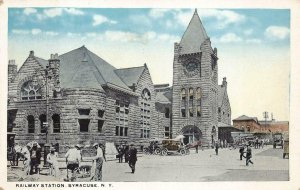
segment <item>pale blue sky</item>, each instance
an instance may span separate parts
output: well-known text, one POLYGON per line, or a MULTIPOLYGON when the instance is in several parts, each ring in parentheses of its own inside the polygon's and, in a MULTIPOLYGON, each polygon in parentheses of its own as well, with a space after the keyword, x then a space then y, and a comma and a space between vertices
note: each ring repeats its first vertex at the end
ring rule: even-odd
MULTIPOLYGON (((34 50, 37 56, 48 59, 51 53, 57 53, 61 54, 84 45, 117 68, 137 66, 147 63, 153 78, 154 83, 172 83, 173 46, 175 42, 179 42, 193 14, 194 9, 126 9, 66 8, 9 8, 8 16, 8 59, 15 59, 19 66, 24 62, 30 50, 34 50)), ((286 9, 198 9, 199 15, 213 46, 218 48, 219 64, 219 82, 226 75, 228 82, 228 91, 232 108, 233 119, 243 114, 262 118, 262 111, 273 112, 275 118, 287 121, 289 117, 288 108, 288 100, 290 56, 290 11, 286 9)))

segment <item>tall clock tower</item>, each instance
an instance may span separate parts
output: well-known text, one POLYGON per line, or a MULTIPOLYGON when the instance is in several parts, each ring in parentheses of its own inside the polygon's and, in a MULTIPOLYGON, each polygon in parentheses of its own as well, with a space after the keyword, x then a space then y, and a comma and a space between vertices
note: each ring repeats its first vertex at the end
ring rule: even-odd
POLYGON ((180 43, 175 43, 174 48, 173 77, 172 118, 172 134, 173 138, 181 134, 185 136, 184 143, 191 143, 198 140, 202 140, 205 144, 210 145, 217 139, 217 126, 218 122, 217 113, 217 100, 218 94, 217 85, 218 77, 217 50, 216 48, 212 49, 210 39, 208 37, 196 10, 195 11, 185 32, 182 37, 180 43))

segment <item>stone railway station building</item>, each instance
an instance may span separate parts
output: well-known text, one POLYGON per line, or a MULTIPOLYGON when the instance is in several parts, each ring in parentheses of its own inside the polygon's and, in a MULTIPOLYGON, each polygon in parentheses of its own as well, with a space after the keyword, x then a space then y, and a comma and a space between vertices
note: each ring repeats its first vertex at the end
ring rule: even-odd
POLYGON ((166 84, 154 85, 148 68, 146 64, 139 67, 117 69, 109 63, 83 46, 61 55, 53 54, 46 60, 37 56, 31 50, 28 57, 18 70, 14 60, 9 60, 8 71, 8 120, 7 128, 8 134, 15 134, 15 142, 24 145, 28 142, 34 140, 38 142, 43 146, 46 142, 56 146, 60 152, 65 152, 65 145, 76 144, 91 144, 95 142, 112 142, 119 144, 125 141, 129 143, 133 142, 141 146, 153 138, 174 138, 180 134, 185 135, 184 142, 189 143, 200 139, 209 144, 218 138, 218 125, 231 125, 231 110, 227 90, 226 78, 223 78, 222 84, 218 86, 218 62, 217 49, 213 48, 199 17, 196 10, 180 42, 174 44, 173 81, 173 86, 166 84))

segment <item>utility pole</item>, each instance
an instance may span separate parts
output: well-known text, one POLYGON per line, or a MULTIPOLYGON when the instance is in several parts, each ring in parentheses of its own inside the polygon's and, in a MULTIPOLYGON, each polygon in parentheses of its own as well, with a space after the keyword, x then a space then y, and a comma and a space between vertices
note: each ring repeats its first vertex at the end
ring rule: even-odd
POLYGON ((265 131, 267 129, 266 125, 268 117, 268 112, 266 110, 264 113, 263 111, 263 116, 265 120, 265 131))

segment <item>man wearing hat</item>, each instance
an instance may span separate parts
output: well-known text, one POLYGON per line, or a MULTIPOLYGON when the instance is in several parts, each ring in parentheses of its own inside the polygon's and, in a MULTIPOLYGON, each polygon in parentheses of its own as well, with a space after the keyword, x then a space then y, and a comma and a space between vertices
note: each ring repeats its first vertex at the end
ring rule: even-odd
POLYGON ((251 162, 252 155, 252 151, 250 146, 250 142, 248 145, 247 143, 246 156, 246 166, 248 166, 250 161, 251 164, 253 164, 252 160, 251 162))
POLYGON ((134 146, 134 144, 132 144, 130 145, 129 154, 129 158, 128 162, 130 167, 132 171, 133 174, 135 171, 135 166, 137 159, 137 150, 134 146))
MULTIPOLYGON (((80 145, 78 144, 73 148, 69 149, 65 156, 67 165, 67 169, 71 170, 72 174, 74 174, 74 170, 79 167, 80 161, 81 161, 81 157, 79 149, 80 149, 80 145)), ((68 170, 67 172, 67 178, 68 176, 68 170)))
POLYGON ((31 166, 30 171, 30 175, 38 173, 38 166, 40 163, 41 156, 41 152, 37 146, 37 143, 35 142, 34 141, 33 146, 30 151, 30 157, 31 161, 30 164, 31 166))
POLYGON ((59 169, 58 165, 57 156, 55 153, 55 148, 53 147, 50 148, 50 153, 48 153, 47 157, 47 161, 49 164, 50 175, 52 175, 56 177, 60 176, 59 175, 59 169))
POLYGON ((104 159, 106 161, 102 148, 100 146, 103 144, 94 143, 93 146, 95 148, 96 152, 96 157, 94 157, 93 162, 96 162, 95 173, 94 180, 97 181, 102 181, 102 168, 104 159))

